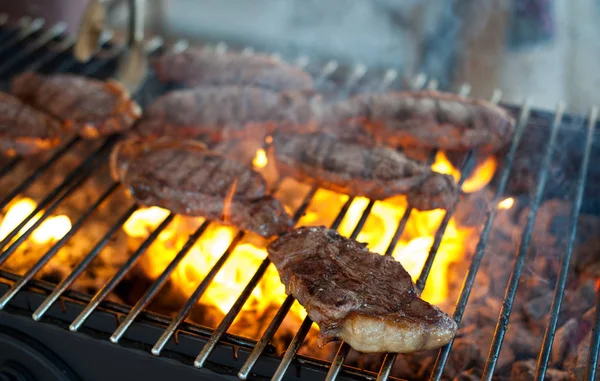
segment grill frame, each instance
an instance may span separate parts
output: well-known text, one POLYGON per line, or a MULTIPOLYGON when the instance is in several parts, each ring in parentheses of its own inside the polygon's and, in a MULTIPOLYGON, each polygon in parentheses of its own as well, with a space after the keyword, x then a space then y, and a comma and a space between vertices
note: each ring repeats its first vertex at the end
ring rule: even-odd
MULTIPOLYGON (((246 378, 258 362, 267 359, 278 364, 272 379, 281 380, 294 360, 305 368, 328 373, 326 379, 346 378, 373 379, 374 373, 342 365, 350 348, 346 345, 341 345, 333 364, 296 355, 312 324, 309 317, 303 322, 280 362, 272 356, 263 356, 269 341, 294 302, 291 296, 286 299, 258 342, 228 334, 227 330, 270 263, 268 258, 264 260, 229 312, 214 331, 183 321, 245 233, 240 231, 222 256, 186 302, 175 319, 168 319, 144 309, 164 284, 170 273, 208 226, 208 221, 198 228, 163 272, 152 284, 136 305, 132 308, 105 301, 105 297, 174 218, 172 213, 150 235, 129 258, 112 279, 93 297, 68 290, 70 285, 92 261, 137 208, 134 204, 123 214, 69 276, 57 285, 33 279, 36 274, 83 224, 88 216, 120 186, 114 181, 76 222, 67 236, 55 243, 23 277, 0 269, 0 279, 15 282, 10 286, 0 281, 0 309, 13 310, 38 305, 29 299, 44 299, 31 315, 35 321, 49 315, 59 301, 80 311, 69 326, 70 331, 78 331, 96 315, 110 311, 117 314, 117 327, 108 339, 117 344, 127 332, 126 344, 139 338, 138 325, 147 323, 167 326, 150 351, 155 356, 160 356, 165 347, 173 348, 172 336, 177 337, 177 332, 188 332, 187 339, 202 343, 194 365, 198 368, 207 367, 220 373, 236 374, 241 378, 246 378), (227 351, 223 344, 238 346, 247 352, 248 357, 240 369, 233 367, 225 369, 206 359, 213 353, 227 351), (36 288, 50 294, 46 297, 29 289, 36 288), (118 315, 126 315, 121 322, 118 315)), ((64 24, 58 24, 43 30, 44 20, 21 19, 20 26, 10 29, 0 28, 0 54, 27 42, 26 47, 0 65, 0 77, 10 72, 20 63, 54 43, 57 49, 44 51, 29 67, 38 70, 67 53, 75 41, 64 33, 64 24)), ((557 133, 562 126, 564 107, 559 104, 537 183, 536 196, 532 205, 504 302, 494 335, 483 378, 491 379, 508 325, 513 302, 524 263, 535 217, 542 199, 551 156, 556 144, 557 133)), ((577 220, 581 207, 598 113, 594 106, 589 113, 584 153, 579 174, 566 247, 538 362, 535 379, 543 379, 547 368, 577 229, 577 220)), ((70 194, 93 173, 86 170, 104 159, 116 140, 110 137, 99 149, 84 159, 78 168, 69 174, 59 186, 49 192, 29 218, 33 217, 39 210, 46 209, 45 213, 22 237, 6 248, 10 240, 27 223, 27 219, 1 242, 0 266, 35 228, 70 194)), ((460 324, 497 211, 493 207, 486 215, 482 233, 461 291, 454 317, 460 324)), ((516 151, 533 111, 527 99, 520 107, 519 123, 496 190, 493 205, 497 205, 503 197, 516 151)), ((0 207, 4 208, 14 197, 20 194, 81 139, 74 138, 59 149, 30 176, 0 201, 0 207)), ((95 60, 85 66, 80 73, 95 76, 122 55, 124 47, 110 43, 113 35, 107 34, 104 39, 103 55, 109 50, 108 58, 95 60)), ((424 268, 416 283, 419 290, 423 289, 452 211, 448 211, 438 231, 424 268)), ((597 310, 594 333, 592 337, 586 379, 594 379, 600 344, 600 311, 597 310)), ((452 346, 452 342, 440 350, 430 379, 440 380, 452 346)), ((396 355, 388 353, 377 376, 378 380, 395 379, 389 376, 396 355)), ((390 256, 410 216, 409 208, 400 221, 386 254, 390 256)), ((324 65, 316 81, 324 81, 339 68, 334 60, 324 65)), ((370 200, 351 236, 355 239, 364 225, 374 204, 370 200)), ((358 66, 351 72, 346 84, 348 90, 364 76, 365 68, 358 66)), ((296 222, 308 206, 317 189, 312 187, 294 216, 296 222)), ((391 69, 383 77, 378 89, 383 92, 399 75, 391 69)), ((351 196, 341 209, 331 228, 339 227, 352 202, 351 196)), ((6 176, 22 160, 16 157, 0 168, 0 178, 6 176)), ((75 61, 67 56, 59 61, 58 71, 67 71, 76 66, 75 61)), ((461 185, 473 161, 473 152, 466 155, 461 170, 461 185)), ((150 54, 161 48, 162 39, 150 41, 147 46, 150 54)), ((421 88, 427 81, 423 75, 414 80, 412 88, 421 88)), ((310 61, 304 57, 297 59, 298 66, 306 66, 310 61)), ((501 92, 492 94, 492 102, 500 102, 501 92)), ((471 87, 464 85, 459 92, 466 96, 471 87)), ((5 24, 7 18, 0 14, 0 27, 5 24)), ((187 43, 179 42, 175 49, 184 49, 187 43)), ((434 90, 438 85, 431 80, 428 87, 434 90)), ((216 48, 225 51, 226 44, 216 48)))

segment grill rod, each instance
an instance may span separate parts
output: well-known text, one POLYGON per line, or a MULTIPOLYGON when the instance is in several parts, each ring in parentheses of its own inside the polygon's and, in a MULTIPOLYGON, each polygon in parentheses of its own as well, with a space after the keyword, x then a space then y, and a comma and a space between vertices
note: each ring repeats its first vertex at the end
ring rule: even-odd
POLYGON ((570 217, 570 227, 565 255, 562 260, 558 281, 556 285, 550 312, 550 317, 547 324, 542 345, 538 359, 537 367, 534 379, 540 381, 544 380, 558 321, 558 317, 564 294, 572 252, 575 242, 577 231, 578 221, 583 199, 593 140, 593 135, 598 116, 598 108, 592 107, 590 113, 584 152, 577 183, 577 191, 570 217))
POLYGON ((4 54, 4 52, 30 37, 32 35, 41 29, 45 22, 42 18, 37 18, 33 21, 28 17, 24 17, 19 20, 19 27, 17 30, 17 34, 7 41, 3 41, 0 47, 0 54, 4 54))
POLYGON ((21 50, 16 54, 12 55, 9 59, 4 60, 0 66, 0 73, 4 73, 17 64, 21 62, 31 54, 44 47, 49 43, 62 35, 67 30, 67 24, 63 22, 56 24, 51 28, 42 34, 34 43, 30 44, 25 48, 21 50))
POLYGON ((501 311, 498 319, 497 324, 484 369, 482 379, 491 380, 499 356, 505 333, 507 328, 515 297, 531 238, 534 224, 537 214, 544 192, 548 177, 549 167, 559 128, 565 108, 564 104, 559 103, 551 130, 550 139, 546 149, 542 165, 542 169, 538 177, 538 184, 533 204, 528 214, 526 227, 523 233, 517 257, 509 281, 501 311))
POLYGON ((37 273, 48 262, 84 224, 89 216, 118 188, 119 183, 113 183, 86 211, 76 222, 65 236, 64 236, 58 241, 31 267, 28 270, 0 299, 0 309, 3 309, 6 305, 26 284, 30 282, 37 273))
POLYGON ((11 243, 9 247, 0 254, 0 264, 1 264, 21 245, 33 232, 59 205, 62 200, 63 200, 82 184, 94 172, 89 170, 92 165, 106 156, 108 150, 114 142, 114 139, 109 139, 98 149, 89 156, 72 172, 64 179, 62 183, 52 190, 25 219, 14 228, 0 243, 0 247, 4 248, 7 244, 11 243), (10 241, 17 236, 20 232, 37 214, 43 210, 47 205, 48 207, 44 214, 13 242, 10 241), (51 201, 56 198, 54 202, 51 201))
MULTIPOLYGON (((512 167, 516 154, 517 149, 527 125, 530 114, 531 104, 531 99, 526 99, 522 107, 517 128, 508 153, 506 162, 501 175, 497 189, 492 202, 492 207, 486 214, 486 221, 475 250, 471 265, 465 278, 453 317, 459 326, 466 308, 471 291, 474 284, 475 278, 485 251, 490 232, 497 214, 497 206, 504 195, 512 167)), ((453 338, 449 344, 441 348, 431 376, 431 380, 441 380, 443 370, 448 359, 454 340, 453 338)))
MULTIPOLYGON (((351 348, 347 343, 342 341, 340 346, 325 378, 326 381, 332 381, 336 379, 340 372, 347 357, 350 352, 351 348)), ((412 212, 413 208, 408 206, 402 216, 384 255, 387 256, 391 256, 404 230, 412 212)), ((419 90, 423 88, 425 82, 418 78, 416 79, 411 87, 415 90, 419 90)), ((436 81, 432 80, 427 87, 431 90, 435 90, 437 87, 436 81)), ((459 91, 466 96, 470 90, 468 87, 464 86, 459 91)), ((436 152, 433 152, 428 163, 431 167, 435 159, 436 152)))
POLYGON ((34 312, 32 315, 33 320, 39 320, 56 301, 70 286, 75 280, 87 267, 110 241, 111 239, 120 229, 138 208, 138 205, 132 205, 126 212, 122 214, 116 222, 110 227, 108 231, 93 248, 77 265, 69 274, 66 278, 61 281, 51 293, 34 312))

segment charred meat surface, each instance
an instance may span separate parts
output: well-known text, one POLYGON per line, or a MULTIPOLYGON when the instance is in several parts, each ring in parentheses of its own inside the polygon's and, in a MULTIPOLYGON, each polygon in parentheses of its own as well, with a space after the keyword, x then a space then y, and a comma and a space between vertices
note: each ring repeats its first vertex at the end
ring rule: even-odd
POLYGON ((135 134, 146 137, 168 136, 182 138, 197 138, 202 137, 209 142, 216 142, 233 138, 246 137, 262 138, 276 128, 311 128, 315 124, 313 110, 319 106, 320 97, 306 96, 302 93, 278 93, 260 88, 229 86, 214 87, 207 86, 194 89, 173 91, 158 98, 146 109, 144 116, 135 127, 135 134))
POLYGON ((111 80, 104 81, 70 74, 59 74, 46 76, 29 72, 17 76, 12 82, 12 93, 26 103, 47 113, 60 120, 86 138, 94 138, 120 132, 130 128, 141 113, 141 109, 130 97, 128 93, 118 82, 111 80))
POLYGON ((291 219, 279 201, 266 193, 266 182, 260 174, 239 163, 207 150, 202 144, 188 141, 171 140, 163 138, 150 141, 132 139, 121 142, 115 148, 111 157, 111 170, 114 178, 121 181, 135 200, 144 205, 162 207, 179 214, 205 217, 268 237, 287 231, 292 225, 291 219))
POLYGON ((363 243, 344 238, 335 231, 320 227, 301 227, 280 237, 268 246, 269 257, 276 267, 288 294, 292 294, 306 309, 310 318, 320 326, 319 344, 322 345, 337 338, 345 341, 354 349, 361 352, 388 352, 405 353, 438 348, 448 343, 455 335, 457 328, 456 322, 440 310, 421 299, 410 276, 400 263, 389 257, 370 252, 363 243))
POLYGON ((267 56, 258 54, 247 56, 237 52, 229 52, 222 54, 196 47, 192 47, 182 52, 173 52, 164 54, 154 62, 154 67, 159 79, 164 82, 171 82, 194 86, 214 85, 212 86, 232 85, 257 87, 275 91, 294 90, 312 90, 313 86, 311 77, 306 73, 287 64, 267 56))
POLYGON ((42 112, 25 104, 17 98, 4 92, 0 92, 0 150, 5 154, 9 156, 20 155, 32 155, 55 147, 59 144, 64 133, 67 132, 58 121, 42 112))
POLYGON ((405 194, 410 205, 420 210, 449 209, 457 200, 459 190, 452 176, 434 172, 425 164, 408 158, 401 153, 385 147, 369 147, 340 140, 330 134, 319 132, 304 134, 284 133, 278 132, 273 136, 272 155, 281 174, 292 177, 302 182, 313 183, 321 187, 346 194, 380 200, 400 194, 405 194))
POLYGON ((347 124, 357 123, 369 131, 383 143, 408 147, 438 148, 450 150, 468 150, 476 147, 483 152, 494 152, 504 147, 512 137, 515 125, 515 121, 507 111, 486 101, 458 96, 460 95, 430 91, 356 95, 348 100, 337 102, 329 110, 326 122, 347 124))

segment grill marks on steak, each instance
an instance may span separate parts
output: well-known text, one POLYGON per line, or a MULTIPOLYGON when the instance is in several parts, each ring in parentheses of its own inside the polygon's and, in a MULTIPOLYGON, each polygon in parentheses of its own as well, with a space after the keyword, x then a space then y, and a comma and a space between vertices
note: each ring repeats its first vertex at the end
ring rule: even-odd
POLYGON ((164 54, 154 62, 154 67, 159 79, 164 82, 173 82, 193 86, 217 86, 228 85, 256 87, 275 91, 296 90, 312 90, 313 86, 311 77, 302 71, 282 62, 273 59, 267 56, 258 54, 247 56, 240 53, 232 52, 220 54, 205 49, 194 47, 181 52, 164 54))
POLYGON ((468 98, 453 94, 430 91, 366 94, 356 96, 348 100, 337 102, 328 111, 326 122, 341 125, 351 122, 357 123, 373 134, 380 142, 407 147, 438 148, 452 150, 466 150, 477 148, 484 152, 494 152, 505 146, 510 140, 514 131, 515 122, 508 112, 501 108, 483 100, 468 98))
POLYGON ((307 96, 303 93, 278 93, 260 88, 229 86, 212 87, 208 86, 189 90, 174 91, 157 98, 146 111, 143 118, 136 126, 136 133, 145 137, 169 136, 183 138, 194 138, 203 137, 212 142, 243 137, 264 137, 276 128, 302 128, 311 129, 315 122, 313 110, 320 103, 320 97, 307 96))
POLYGON ((438 173, 431 170, 429 166, 408 158, 401 153, 387 148, 378 146, 370 147, 339 140, 335 137, 321 132, 305 134, 278 133, 274 135, 272 151, 278 170, 283 174, 294 178, 302 182, 314 183, 324 188, 343 193, 380 200, 399 194, 406 194, 409 204, 420 210, 440 209, 448 209, 456 202, 459 190, 452 176, 438 173))
POLYGON ((64 127, 56 120, 49 116, 25 104, 17 98, 4 92, 0 92, 0 150, 9 156, 20 155, 32 155, 56 147, 60 142, 63 134, 66 132, 64 127))
POLYGON ((115 148, 111 157, 111 169, 114 177, 122 182, 135 200, 144 205, 162 207, 176 213, 192 216, 202 216, 268 237, 279 234, 291 228, 292 221, 279 201, 266 193, 266 182, 260 174, 245 166, 208 150, 201 143, 163 139, 148 141, 130 139, 120 143, 115 148))
POLYGON ((29 72, 17 76, 12 82, 12 93, 28 104, 57 118, 76 130, 84 138, 94 138, 123 131, 131 127, 141 113, 141 109, 130 97, 127 91, 117 82, 112 80, 102 81, 90 78, 69 74, 59 74, 46 76, 29 72))
POLYGON ((399 262, 390 257, 386 257, 367 251, 366 245, 340 236, 337 232, 321 227, 301 227, 282 236, 268 246, 268 254, 277 269, 288 294, 292 294, 306 309, 310 318, 320 326, 320 345, 336 339, 342 339, 359 352, 386 352, 405 353, 438 348, 448 343, 455 335, 457 328, 455 321, 436 307, 421 299, 409 275, 399 262))

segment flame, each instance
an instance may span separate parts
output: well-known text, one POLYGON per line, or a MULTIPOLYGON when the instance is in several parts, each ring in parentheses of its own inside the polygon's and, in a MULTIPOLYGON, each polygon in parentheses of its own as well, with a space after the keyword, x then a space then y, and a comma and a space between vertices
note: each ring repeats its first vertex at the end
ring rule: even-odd
POLYGON ((258 149, 256 153, 256 155, 253 161, 253 164, 255 168, 260 169, 264 168, 267 165, 268 161, 266 153, 264 149, 258 149))
POLYGON ((51 243, 59 240, 70 231, 72 226, 69 218, 64 215, 60 215, 51 217, 42 222, 38 228, 32 233, 31 238, 32 241, 39 244, 51 243))
MULTIPOLYGON (((399 196, 386 200, 373 202, 371 211, 362 226, 356 239, 367 244, 370 250, 382 255, 388 253, 401 262, 414 280, 419 277, 435 239, 435 235, 445 215, 444 210, 420 211, 413 210, 395 247, 389 248, 399 223, 408 208, 405 196, 399 196)), ((202 306, 210 308, 211 313, 203 313, 202 320, 210 316, 227 314, 267 255, 266 248, 269 242, 252 234, 248 234, 234 248, 214 277, 198 302, 202 306)), ((187 297, 193 293, 228 249, 239 231, 234 228, 211 223, 170 276, 170 291, 181 297, 187 297)), ((274 266, 270 265, 256 287, 252 291, 238 316, 228 332, 253 337, 260 336, 268 323, 268 319, 286 298, 285 289, 274 266)), ((430 271, 426 287, 421 296, 433 304, 440 304, 446 300, 449 292, 449 273, 454 263, 461 262, 467 253, 467 244, 477 233, 476 229, 459 227, 454 219, 450 219, 430 271)), ((202 220, 188 217, 177 216, 150 247, 141 264, 142 268, 151 279, 156 278, 169 264, 202 220)), ((319 188, 297 226, 316 225, 331 226, 349 196, 319 188)), ((125 232, 133 239, 145 238, 167 215, 168 211, 158 208, 144 208, 134 213, 124 226, 125 232)), ((291 179, 285 179, 276 195, 290 212, 295 211, 310 188, 291 179)), ((339 232, 348 238, 352 235, 370 202, 365 197, 357 197, 353 200, 339 226, 339 232)), ((465 191, 475 191, 486 185, 491 179, 497 162, 491 157, 480 164, 465 184, 465 191)), ((458 176, 458 172, 443 154, 439 154, 432 169, 458 176)), ((305 309, 295 302, 289 315, 299 324, 306 315, 305 309)), ((259 168, 267 164, 265 151, 261 149, 256 152, 254 167, 259 168)), ((215 320, 211 320, 200 324, 214 324, 215 320)))
MULTIPOLYGON (((474 193, 484 188, 493 178, 497 165, 497 160, 492 156, 488 156, 483 162, 479 164, 470 176, 465 181, 462 186, 462 191, 466 193, 474 193)), ((452 175, 458 182, 460 178, 460 170, 454 167, 448 159, 445 153, 440 150, 436 155, 435 161, 431 168, 435 171, 440 173, 452 175)))
MULTIPOLYGON (((71 222, 68 216, 62 215, 48 217, 34 230, 29 238, 30 242, 40 245, 46 244, 50 244, 59 240, 71 229, 71 222)), ((8 205, 8 210, 4 216, 0 225, 0 240, 3 240, 37 208, 37 203, 29 198, 20 198, 8 205)), ((44 211, 40 211, 32 218, 28 222, 13 239, 17 239, 20 236, 39 220, 44 211)))
POLYGON ((514 198, 510 197, 499 202, 498 207, 499 210, 507 210, 511 208, 514 204, 515 201, 514 198))

